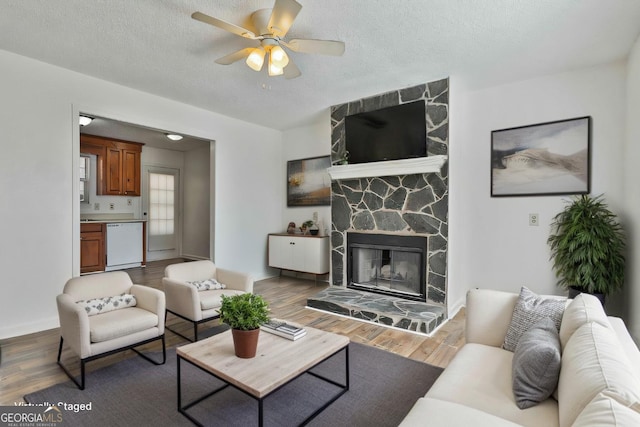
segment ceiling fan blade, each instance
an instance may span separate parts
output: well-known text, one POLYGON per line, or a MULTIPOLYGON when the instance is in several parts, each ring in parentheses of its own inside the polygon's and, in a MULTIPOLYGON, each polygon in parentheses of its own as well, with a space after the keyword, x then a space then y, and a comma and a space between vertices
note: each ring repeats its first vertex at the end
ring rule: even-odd
POLYGON ((222 65, 229 65, 237 61, 245 58, 249 56, 249 54, 256 48, 245 48, 240 50, 220 58, 216 59, 215 62, 222 65))
POLYGON ((340 41, 325 40, 305 39, 293 39, 288 42, 284 42, 281 40, 280 42, 290 49, 295 52, 306 53, 320 54, 337 56, 341 56, 345 50, 345 44, 340 41))
POLYGON ((288 65, 283 69, 283 74, 286 79, 292 79, 300 76, 301 74, 300 70, 298 68, 295 64, 290 58, 288 65))
POLYGON ((207 15, 200 12, 195 12, 190 16, 194 19, 214 26, 240 36, 251 39, 257 39, 256 35, 251 31, 244 28, 228 22, 207 15))
POLYGON ((294 0, 276 0, 268 25, 268 28, 275 36, 282 37, 287 33, 296 17, 302 7, 299 3, 294 0))

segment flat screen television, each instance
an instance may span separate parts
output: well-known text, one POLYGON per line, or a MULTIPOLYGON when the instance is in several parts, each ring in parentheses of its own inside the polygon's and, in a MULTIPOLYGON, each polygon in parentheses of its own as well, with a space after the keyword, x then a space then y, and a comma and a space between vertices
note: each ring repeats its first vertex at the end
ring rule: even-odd
POLYGON ((345 148, 349 151, 348 163, 353 164, 423 157, 427 156, 425 101, 415 101, 374 111, 350 115, 345 118, 345 148))

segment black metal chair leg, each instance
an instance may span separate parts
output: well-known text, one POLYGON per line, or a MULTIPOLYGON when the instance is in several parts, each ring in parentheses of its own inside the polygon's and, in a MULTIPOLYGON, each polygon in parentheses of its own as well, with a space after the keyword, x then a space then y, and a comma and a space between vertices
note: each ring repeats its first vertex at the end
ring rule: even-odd
POLYGON ((62 369, 65 373, 74 383, 80 390, 84 390, 85 386, 85 360, 81 359, 80 361, 81 367, 81 380, 79 383, 77 380, 65 366, 61 362, 61 356, 63 345, 63 338, 61 335, 60 340, 59 349, 57 359, 57 363, 62 369))
MULTIPOLYGON (((167 325, 166 320, 168 316, 169 310, 167 310, 164 314, 165 321, 164 328, 167 330, 172 332, 178 336, 190 342, 194 342, 198 341, 198 324, 190 320, 183 317, 183 319, 187 320, 189 322, 193 323, 194 335, 193 333, 194 338, 190 338, 182 333, 177 331, 176 330, 171 328, 167 325)), ((172 313, 170 314, 174 314, 176 313, 172 313)))
POLYGON ((150 357, 136 349, 135 348, 131 348, 133 351, 143 358, 152 363, 155 365, 161 365, 165 363, 166 361, 166 351, 165 340, 165 336, 163 333, 162 338, 162 350, 163 354, 162 358, 162 362, 158 362, 150 358, 150 357))

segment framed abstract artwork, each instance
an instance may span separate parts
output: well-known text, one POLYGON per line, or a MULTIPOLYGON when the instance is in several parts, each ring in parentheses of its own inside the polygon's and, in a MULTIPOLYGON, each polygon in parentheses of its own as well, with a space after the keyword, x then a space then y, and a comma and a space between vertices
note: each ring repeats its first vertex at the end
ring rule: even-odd
POLYGON ((331 180, 327 170, 331 165, 330 155, 318 157, 296 160, 287 161, 287 206, 291 207, 296 206, 307 206, 330 205, 331 199, 331 180))
POLYGON ((590 159, 591 117, 576 118, 492 131, 491 136, 491 197, 588 194, 590 190, 590 159))

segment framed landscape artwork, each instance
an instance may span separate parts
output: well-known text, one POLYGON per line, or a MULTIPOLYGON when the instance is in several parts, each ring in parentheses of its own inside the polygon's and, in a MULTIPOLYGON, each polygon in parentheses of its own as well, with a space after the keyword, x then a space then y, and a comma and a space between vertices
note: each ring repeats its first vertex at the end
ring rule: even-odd
POLYGON ((317 157, 297 160, 292 160, 287 162, 287 206, 291 207, 296 206, 307 206, 330 205, 331 195, 331 180, 327 170, 331 165, 331 161, 330 156, 317 157))
POLYGON ((491 197, 516 196, 554 195, 588 194, 590 190, 590 149, 591 117, 575 118, 513 128, 491 131, 491 197))

